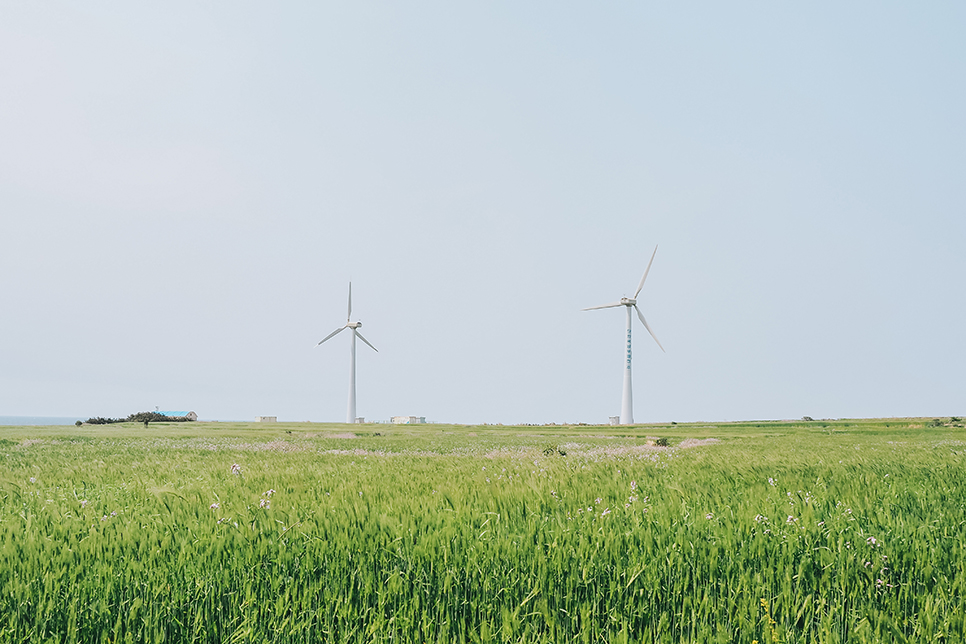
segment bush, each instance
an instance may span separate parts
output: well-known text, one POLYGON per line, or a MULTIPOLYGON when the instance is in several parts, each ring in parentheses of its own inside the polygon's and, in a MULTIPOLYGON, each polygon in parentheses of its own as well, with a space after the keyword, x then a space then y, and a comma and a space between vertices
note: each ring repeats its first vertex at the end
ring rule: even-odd
POLYGON ((121 419, 113 418, 94 417, 89 419, 85 422, 88 424, 96 425, 111 424, 123 421, 121 419))

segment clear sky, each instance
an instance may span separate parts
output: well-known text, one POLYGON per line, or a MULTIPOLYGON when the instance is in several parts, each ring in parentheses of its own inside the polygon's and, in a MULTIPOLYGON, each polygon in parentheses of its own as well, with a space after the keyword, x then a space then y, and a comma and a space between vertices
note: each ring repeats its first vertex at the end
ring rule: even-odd
POLYGON ((660 247, 639 301, 666 354, 634 323, 635 416, 638 422, 966 414, 966 5, 961 3, 573 2, 296 2, 34 3, 10 0, 0 9, 0 414, 119 416, 146 409, 193 410, 207 419, 344 420, 347 392, 349 335, 314 345, 345 321, 347 282, 353 280, 354 314, 379 353, 358 345, 358 414, 373 419, 418 414, 440 422, 603 422, 620 411, 624 310, 579 311, 633 294, 655 244, 660 247))

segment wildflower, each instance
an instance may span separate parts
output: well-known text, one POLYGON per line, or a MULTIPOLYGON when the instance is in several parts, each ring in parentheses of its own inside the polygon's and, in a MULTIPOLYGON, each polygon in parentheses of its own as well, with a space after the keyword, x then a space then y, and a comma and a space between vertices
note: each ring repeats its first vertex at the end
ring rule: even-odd
POLYGON ((709 520, 713 519, 714 517, 713 513, 710 512, 706 514, 706 519, 709 520))
POLYGON ((80 501, 81 508, 85 508, 88 504, 88 500, 85 499, 80 501))
POLYGON ((275 489, 270 489, 265 492, 262 496, 269 498, 275 493, 275 489))
POLYGON ((632 492, 636 491, 637 487, 636 481, 634 481, 632 480, 630 484, 630 488, 632 492))
POLYGON ((108 516, 107 515, 103 515, 101 519, 102 522, 107 520, 108 518, 108 516))
POLYGON ((767 521, 767 518, 762 515, 758 514, 754 517, 754 521, 757 523, 761 523, 763 521, 767 521))
POLYGON ((601 516, 605 516, 611 513, 611 511, 607 508, 601 513, 601 516))
MULTIPOLYGON (((628 502, 631 503, 636 502, 638 498, 637 496, 632 495, 628 497, 628 502)), ((645 501, 646 503, 646 498, 645 501)))
POLYGON ((235 475, 241 475, 242 471, 241 467, 239 464, 235 463, 231 465, 231 473, 235 475))
POLYGON ((602 499, 599 497, 598 496, 595 500, 595 504, 599 504, 598 505, 602 502, 602 499))
POLYGON ((775 479, 771 477, 769 477, 768 480, 769 484, 773 487, 775 487, 777 484, 775 479))
POLYGON ((361 497, 363 496, 363 492, 361 491, 359 491, 359 496, 361 497))
POLYGON ((789 515, 786 520, 786 524, 791 524, 797 522, 798 520, 797 518, 791 515, 789 515))
POLYGON ((220 504, 217 502, 213 502, 209 507, 210 510, 216 510, 220 508, 220 504))
POLYGON ((118 513, 116 512, 118 511, 112 511, 110 514, 111 517, 116 517, 118 513))
POLYGON ((867 538, 867 544, 874 548, 878 545, 878 542, 876 538, 872 536, 871 536, 867 538))
POLYGON ((266 509, 270 509, 270 500, 266 499, 262 498, 264 499, 261 499, 259 507, 262 508, 266 509))
POLYGON ((29 480, 30 483, 36 483, 36 477, 30 477, 29 480))

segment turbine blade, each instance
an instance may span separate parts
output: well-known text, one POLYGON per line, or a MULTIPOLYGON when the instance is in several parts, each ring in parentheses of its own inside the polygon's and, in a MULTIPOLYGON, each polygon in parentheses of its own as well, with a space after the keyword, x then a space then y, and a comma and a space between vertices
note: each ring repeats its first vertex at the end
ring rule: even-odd
POLYGON ((356 330, 354 330, 355 334, 366 344, 371 347, 371 348, 377 352, 379 351, 367 340, 363 337, 361 333, 356 330))
POLYGON ((612 308, 624 305, 620 302, 619 302, 609 304, 581 309, 583 311, 595 310, 599 309, 612 308))
POLYGON ((658 345, 661 348, 662 352, 666 352, 654 333, 649 326, 639 308, 635 305, 634 307, 640 320, 648 332, 658 345))
POLYGON ((333 337, 339 333, 346 328, 347 328, 347 326, 343 326, 331 333, 320 341, 316 346, 320 345, 329 339, 333 337))
POLYGON ((642 289, 649 271, 653 262, 657 249, 656 245, 644 274, 634 295, 635 300, 642 289))
POLYGON ((351 318, 351 281, 349 282, 348 295, 348 304, 347 319, 347 323, 351 318))

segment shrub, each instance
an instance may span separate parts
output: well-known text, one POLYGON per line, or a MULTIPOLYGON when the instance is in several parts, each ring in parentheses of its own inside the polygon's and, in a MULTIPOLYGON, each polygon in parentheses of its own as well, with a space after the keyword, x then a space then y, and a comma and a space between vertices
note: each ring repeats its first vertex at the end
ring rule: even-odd
POLYGON ((89 418, 86 422, 87 424, 98 425, 110 424, 114 423, 121 422, 121 419, 111 418, 98 417, 89 418))

